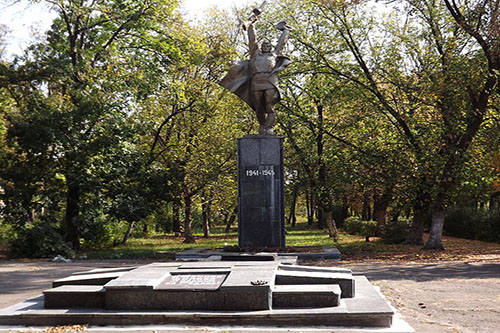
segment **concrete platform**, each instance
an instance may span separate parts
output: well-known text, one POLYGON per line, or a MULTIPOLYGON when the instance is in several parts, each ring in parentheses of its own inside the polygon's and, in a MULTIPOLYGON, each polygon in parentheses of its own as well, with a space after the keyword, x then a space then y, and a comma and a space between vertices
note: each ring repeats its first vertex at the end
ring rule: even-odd
POLYGON ((365 277, 355 277, 356 281, 357 294, 356 298, 342 300, 342 305, 335 307, 308 309, 245 311, 150 311, 87 309, 44 309, 43 296, 31 299, 0 311, 0 325, 19 325, 30 326, 82 324, 99 325, 158 325, 171 324, 194 325, 237 325, 268 326, 296 326, 319 327, 323 326, 334 327, 345 326, 364 327, 391 327, 394 311, 365 277))
POLYGON ((121 270, 103 269, 77 273, 65 279, 59 279, 56 287, 45 291, 45 299, 40 297, 26 301, 0 311, 0 325, 52 326, 63 325, 99 325, 128 327, 132 325, 182 325, 219 327, 224 326, 253 327, 261 329, 284 327, 291 328, 300 327, 319 328, 359 327, 375 329, 381 328, 390 329, 394 328, 395 311, 385 300, 378 290, 363 276, 352 276, 350 269, 315 267, 282 264, 274 261, 232 262, 155 263, 121 270), (82 284, 86 282, 104 281, 113 275, 113 279, 100 286, 82 284))

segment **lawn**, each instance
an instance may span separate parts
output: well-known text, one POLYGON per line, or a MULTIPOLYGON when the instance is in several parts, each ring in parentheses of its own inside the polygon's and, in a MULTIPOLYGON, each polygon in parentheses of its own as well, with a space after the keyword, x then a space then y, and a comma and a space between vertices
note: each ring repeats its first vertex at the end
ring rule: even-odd
MULTIPOLYGON (((364 237, 346 234, 340 231, 337 243, 329 238, 326 230, 320 230, 310 227, 305 223, 298 223, 296 227, 287 227, 286 244, 290 247, 335 247, 339 249, 344 261, 411 261, 434 260, 500 260, 500 244, 444 236, 442 241, 447 251, 435 251, 423 250, 421 246, 402 244, 384 244, 379 238, 371 238, 370 242, 366 242, 364 237)), ((108 249, 91 251, 85 253, 89 258, 102 259, 120 259, 124 258, 147 259, 173 259, 175 253, 195 248, 219 249, 227 245, 237 245, 237 232, 233 231, 227 234, 223 232, 222 228, 214 228, 210 238, 206 239, 199 233, 195 233, 196 243, 192 244, 183 244, 183 237, 171 235, 157 235, 146 238, 131 238, 127 244, 108 249)), ((427 233, 424 238, 428 237, 427 233)))
MULTIPOLYGON (((363 236, 350 235, 340 231, 337 243, 329 238, 326 230, 320 230, 310 227, 303 221, 294 227, 287 226, 286 245, 291 248, 303 247, 311 247, 311 252, 320 247, 336 247, 341 251, 343 261, 376 261, 399 262, 439 260, 466 260, 471 261, 500 260, 500 244, 443 236, 443 242, 446 251, 434 251, 422 250, 422 247, 404 244, 384 244, 379 238, 371 238, 368 243, 363 236)), ((195 232, 196 243, 190 244, 183 244, 183 237, 170 234, 157 234, 147 237, 132 237, 126 244, 104 249, 88 249, 81 252, 79 256, 85 256, 91 259, 133 259, 170 260, 174 259, 175 253, 195 248, 220 249, 227 245, 237 245, 237 231, 234 230, 226 234, 222 227, 214 227, 209 239, 202 238, 202 232, 195 232)), ((0 259, 5 259, 8 249, 5 242, 0 242, 0 259)), ((299 251, 307 251, 300 248, 299 251)), ((424 238, 428 237, 427 233, 424 238)))
MULTIPOLYGON (((127 244, 114 247, 109 249, 97 250, 92 250, 85 253, 89 258, 102 259, 135 258, 142 258, 169 259, 175 253, 190 249, 196 248, 219 249, 224 247, 238 244, 238 236, 236 230, 229 233, 224 233, 222 228, 213 228, 212 232, 209 238, 203 238, 201 233, 195 233, 196 242, 192 244, 183 244, 183 236, 167 235, 156 235, 145 238, 130 238, 127 244)), ((300 223, 294 228, 288 228, 286 238, 287 246, 293 247, 302 246, 308 246, 313 247, 324 246, 331 247, 336 244, 330 239, 325 231, 312 228, 308 228, 307 223, 300 223)))

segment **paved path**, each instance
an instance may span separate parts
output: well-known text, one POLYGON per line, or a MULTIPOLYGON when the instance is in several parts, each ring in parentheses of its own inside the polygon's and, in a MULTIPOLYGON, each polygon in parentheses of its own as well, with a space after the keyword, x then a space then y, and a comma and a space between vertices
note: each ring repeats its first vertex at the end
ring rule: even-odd
MULTIPOLYGON (((388 299, 402 314, 404 319, 420 333, 463 332, 500 332, 500 262, 478 262, 474 263, 456 262, 441 262, 439 263, 395 264, 379 263, 343 264, 339 266, 352 269, 354 274, 366 275, 372 283, 379 286, 388 299)), ((98 267, 115 267, 148 263, 145 261, 77 261, 72 263, 26 262, 0 261, 0 309, 40 294, 43 290, 49 288, 53 280, 67 276, 74 272, 87 270, 98 267)))
POLYGON ((372 283, 380 287, 385 296, 402 314, 404 319, 418 332, 424 333, 459 332, 500 332, 500 263, 496 262, 471 263, 461 262, 440 262, 442 263, 394 264, 381 263, 351 264, 341 266, 351 268, 355 274, 366 275, 372 283))

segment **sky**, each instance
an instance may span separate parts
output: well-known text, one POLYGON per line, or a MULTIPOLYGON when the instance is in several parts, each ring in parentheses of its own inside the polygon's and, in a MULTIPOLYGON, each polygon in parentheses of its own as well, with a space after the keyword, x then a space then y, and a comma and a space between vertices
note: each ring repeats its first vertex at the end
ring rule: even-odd
MULTIPOLYGON (((19 54, 38 36, 42 36, 45 31, 49 29, 51 23, 55 16, 55 13, 50 11, 50 7, 42 2, 33 4, 26 0, 20 0, 11 6, 12 0, 0 0, 0 24, 7 26, 9 30, 7 37, 7 46, 5 54, 6 58, 11 59, 14 55, 19 54)), ((198 16, 202 15, 205 9, 212 6, 216 6, 222 9, 237 7, 241 7, 252 0, 184 0, 181 9, 181 13, 189 19, 194 19, 198 16)))

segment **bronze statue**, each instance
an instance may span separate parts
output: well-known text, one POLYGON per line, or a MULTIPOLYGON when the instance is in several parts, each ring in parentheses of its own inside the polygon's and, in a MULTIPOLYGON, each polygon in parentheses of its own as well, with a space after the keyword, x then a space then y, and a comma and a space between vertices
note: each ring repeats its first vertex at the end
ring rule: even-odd
POLYGON ((243 61, 237 64, 229 70, 228 74, 221 80, 220 84, 234 93, 247 103, 256 113, 260 125, 259 134, 266 135, 274 135, 273 128, 276 122, 276 117, 274 106, 281 99, 278 87, 278 82, 277 73, 289 65, 290 61, 288 57, 281 55, 290 31, 284 20, 277 24, 277 28, 282 31, 277 44, 273 50, 271 45, 268 41, 264 41, 259 49, 256 39, 255 31, 253 25, 261 11, 260 9, 256 8, 249 20, 243 27, 247 31, 250 51, 250 60, 243 61))

